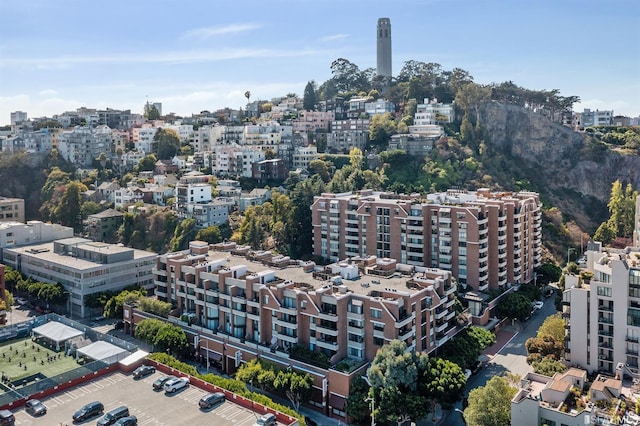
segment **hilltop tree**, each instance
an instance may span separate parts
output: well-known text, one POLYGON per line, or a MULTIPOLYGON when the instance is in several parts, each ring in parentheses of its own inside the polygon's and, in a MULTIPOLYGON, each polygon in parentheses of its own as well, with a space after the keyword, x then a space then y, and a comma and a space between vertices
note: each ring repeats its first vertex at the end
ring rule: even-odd
POLYGON ((61 198, 54 210, 54 217, 63 225, 72 227, 77 231, 79 231, 81 227, 81 217, 82 195, 87 189, 83 184, 77 181, 72 181, 67 185, 61 198))
POLYGON ((316 95, 316 86, 314 81, 309 81, 305 87, 304 91, 303 100, 303 106, 304 110, 309 111, 315 111, 317 102, 316 95))
POLYGON ((375 145, 379 147, 385 147, 391 136, 397 132, 397 125, 391 113, 388 112, 383 114, 377 114, 372 117, 370 121, 369 136, 370 141, 375 145))
POLYGON ((145 106, 144 116, 148 121, 156 120, 160 119, 160 114, 157 108, 154 104, 150 104, 147 102, 145 106))
POLYGON ((157 154, 158 159, 163 160, 167 160, 173 158, 179 151, 181 142, 178 134, 172 129, 159 128, 154 136, 151 150, 157 154))

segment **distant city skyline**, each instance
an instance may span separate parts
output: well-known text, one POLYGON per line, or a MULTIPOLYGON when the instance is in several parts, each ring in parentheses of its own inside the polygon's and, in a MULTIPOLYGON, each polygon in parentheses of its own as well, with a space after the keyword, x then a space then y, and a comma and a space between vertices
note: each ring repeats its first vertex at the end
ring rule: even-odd
POLYGON ((33 0, 20 2, 0 1, 0 125, 9 124, 11 111, 26 111, 30 118, 55 115, 81 107, 127 109, 142 114, 146 101, 163 103, 163 112, 187 116, 206 110, 246 107, 245 91, 252 92, 251 100, 266 100, 292 92, 302 96, 306 83, 312 79, 319 85, 331 77, 331 61, 345 57, 361 69, 376 68, 376 24, 379 17, 389 17, 393 27, 393 71, 396 76, 407 60, 439 63, 445 71, 458 67, 470 72, 477 84, 509 82, 534 90, 558 89, 562 96, 579 96, 582 102, 574 105, 574 110, 599 109, 633 117, 640 115, 640 53, 638 46, 640 3, 634 0, 542 0, 534 2, 495 0, 400 0, 396 2, 373 0, 273 0, 267 4, 254 0, 221 4, 187 0, 171 0, 150 6, 146 3, 115 0, 97 9, 77 0, 33 0))

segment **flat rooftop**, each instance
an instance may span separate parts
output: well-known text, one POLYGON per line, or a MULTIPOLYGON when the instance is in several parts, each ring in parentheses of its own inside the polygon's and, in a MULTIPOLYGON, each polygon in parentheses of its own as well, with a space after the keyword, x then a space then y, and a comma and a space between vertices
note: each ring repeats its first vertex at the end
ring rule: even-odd
MULTIPOLYGON (((329 284, 330 281, 323 279, 315 279, 312 272, 305 272, 301 266, 290 266, 282 268, 266 265, 261 262, 248 259, 241 255, 235 255, 225 251, 210 250, 207 255, 207 259, 210 261, 221 259, 225 259, 227 263, 225 266, 231 268, 243 265, 247 267, 249 273, 259 273, 263 271, 274 271, 276 277, 285 280, 289 280, 299 283, 307 284, 315 289, 320 289, 329 284)), ((375 275, 365 275, 361 274, 357 279, 350 280, 346 279, 342 279, 342 285, 344 285, 353 293, 361 295, 369 295, 373 291, 389 291, 407 295, 416 293, 420 289, 416 288, 409 288, 406 284, 412 277, 416 279, 422 276, 422 272, 416 272, 412 275, 394 276, 387 278, 375 275)), ((324 267, 316 266, 315 271, 324 271, 324 267)))

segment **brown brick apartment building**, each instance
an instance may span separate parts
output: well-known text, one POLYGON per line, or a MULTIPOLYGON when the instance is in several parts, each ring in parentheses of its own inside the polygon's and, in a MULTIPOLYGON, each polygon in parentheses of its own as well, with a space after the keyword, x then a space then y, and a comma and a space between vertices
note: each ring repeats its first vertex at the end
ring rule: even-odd
POLYGON ((405 195, 367 190, 337 194, 327 193, 315 197, 312 207, 312 218, 314 238, 314 254, 333 261, 369 255, 393 258, 404 264, 438 268, 452 272, 460 284, 480 291, 533 281, 533 269, 541 264, 541 205, 538 194, 531 192, 491 192, 487 189, 480 189, 474 192, 455 190, 423 196, 418 194, 405 195))
MULTIPOLYGON (((227 373, 233 373, 240 363, 259 357, 312 374, 314 378, 314 391, 310 402, 327 414, 344 418, 344 404, 349 392, 350 381, 356 376, 365 374, 368 364, 383 345, 395 339, 404 341, 409 349, 430 353, 468 325, 468 315, 457 315, 454 309, 455 289, 450 272, 429 268, 400 265, 393 259, 382 259, 371 256, 318 268, 313 262, 300 262, 266 252, 255 252, 231 243, 218 244, 212 250, 207 243, 193 241, 189 250, 160 256, 153 270, 157 296, 178 306, 172 319, 186 330, 196 351, 227 373), (323 368, 289 356, 295 346, 323 353, 329 358, 329 368, 323 368), (352 364, 352 369, 338 369, 336 365, 352 364), (176 319, 188 315, 190 325, 176 319)), ((137 322, 152 315, 127 306, 124 313, 125 326, 131 333, 137 322)))

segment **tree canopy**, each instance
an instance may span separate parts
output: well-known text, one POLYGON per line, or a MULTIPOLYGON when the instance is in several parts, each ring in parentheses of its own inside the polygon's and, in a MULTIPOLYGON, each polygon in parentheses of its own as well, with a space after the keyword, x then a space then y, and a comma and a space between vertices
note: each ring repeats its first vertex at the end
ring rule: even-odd
POLYGON ((172 158, 179 153, 181 144, 179 136, 173 129, 158 128, 153 139, 152 149, 157 155, 158 159, 163 160, 167 160, 172 158))
POLYGON ((464 411, 464 417, 465 421, 468 426, 511 426, 510 414, 511 408, 511 400, 515 396, 517 389, 511 385, 505 377, 499 376, 494 376, 489 380, 485 386, 473 389, 469 392, 468 401, 469 405, 464 411))

